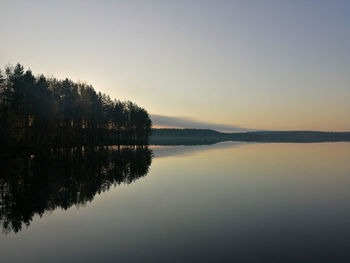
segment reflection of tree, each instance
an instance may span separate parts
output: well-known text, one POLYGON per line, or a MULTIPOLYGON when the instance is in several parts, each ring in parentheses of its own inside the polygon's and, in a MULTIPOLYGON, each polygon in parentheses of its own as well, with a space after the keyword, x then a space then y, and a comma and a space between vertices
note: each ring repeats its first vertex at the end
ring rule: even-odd
POLYGON ((4 232, 17 232, 21 230, 23 224, 29 226, 33 216, 37 214, 41 216, 47 211, 52 211, 58 208, 67 209, 74 205, 83 205, 92 200, 96 194, 106 191, 113 185, 118 185, 124 183, 128 184, 147 174, 152 160, 152 152, 146 147, 128 147, 117 150, 109 148, 101 148, 97 150, 73 151, 60 151, 41 153, 25 156, 17 156, 0 160, 0 219, 4 232))

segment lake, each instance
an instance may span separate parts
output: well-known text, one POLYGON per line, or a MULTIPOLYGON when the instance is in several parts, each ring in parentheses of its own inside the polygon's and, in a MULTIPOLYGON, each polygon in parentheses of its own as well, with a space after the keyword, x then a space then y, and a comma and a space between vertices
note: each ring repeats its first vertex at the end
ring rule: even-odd
POLYGON ((40 154, 27 156, 16 156, 2 160, 0 182, 0 215, 2 231, 0 235, 0 262, 212 262, 350 262, 350 143, 253 143, 223 142, 212 145, 184 146, 151 146, 147 148, 129 148, 101 150, 96 153, 82 152, 40 154))

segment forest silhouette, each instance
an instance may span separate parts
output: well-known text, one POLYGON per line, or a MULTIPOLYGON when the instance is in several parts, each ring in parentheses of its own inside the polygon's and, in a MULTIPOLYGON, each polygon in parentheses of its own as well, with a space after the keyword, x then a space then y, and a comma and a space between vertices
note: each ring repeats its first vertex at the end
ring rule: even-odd
POLYGON ((38 147, 48 147, 52 148, 84 146, 113 145, 143 145, 148 143, 148 138, 151 132, 152 122, 146 110, 129 101, 112 100, 109 96, 100 92, 96 92, 92 86, 84 83, 76 83, 68 79, 61 80, 54 78, 46 78, 43 74, 35 77, 30 69, 25 71, 21 63, 14 66, 7 66, 4 71, 0 71, 0 149, 8 149, 38 147))

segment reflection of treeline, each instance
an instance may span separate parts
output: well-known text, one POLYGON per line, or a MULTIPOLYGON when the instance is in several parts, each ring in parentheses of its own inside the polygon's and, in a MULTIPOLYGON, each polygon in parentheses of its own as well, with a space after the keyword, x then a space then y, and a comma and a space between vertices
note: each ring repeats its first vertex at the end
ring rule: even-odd
POLYGON ((60 150, 30 155, 14 156, 10 158, 4 158, 0 160, 0 222, 5 232, 17 232, 21 230, 23 224, 29 226, 33 216, 38 215, 42 216, 46 211, 52 211, 58 208, 67 209, 73 205, 83 205, 92 200, 96 194, 107 190, 113 185, 118 185, 124 183, 128 184, 147 174, 152 160, 152 152, 146 147, 128 147, 117 149, 106 148, 78 150, 60 150))
POLYGON ((152 125, 150 118, 146 110, 131 102, 123 102, 116 100, 111 100, 109 96, 96 92, 92 86, 82 83, 75 83, 68 79, 60 80, 53 78, 46 78, 42 75, 35 78, 30 70, 25 71, 22 65, 18 64, 13 68, 8 66, 3 74, 0 70, 0 146, 8 146, 19 145, 28 147, 33 146, 48 146, 55 147, 85 145, 139 144, 146 144, 152 125))

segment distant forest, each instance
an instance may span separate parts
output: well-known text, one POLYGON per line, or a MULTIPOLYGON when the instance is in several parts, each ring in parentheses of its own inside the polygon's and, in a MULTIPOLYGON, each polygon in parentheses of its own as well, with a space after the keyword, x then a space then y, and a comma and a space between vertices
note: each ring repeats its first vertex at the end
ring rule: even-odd
POLYGON ((225 141, 259 142, 281 142, 300 143, 323 142, 341 142, 350 141, 350 132, 332 132, 310 131, 259 131, 236 133, 222 133, 214 130, 206 129, 153 129, 151 138, 150 139, 150 144, 159 145, 189 145, 212 144, 225 141))
POLYGON ((63 147, 105 145, 119 145, 123 144, 134 145, 147 144, 152 125, 149 115, 146 110, 129 101, 125 102, 113 100, 106 94, 96 92, 92 86, 84 83, 76 83, 68 79, 61 80, 54 78, 47 78, 43 75, 36 76, 29 70, 25 70, 20 63, 14 67, 8 66, 0 73, 0 147, 4 149, 11 147, 63 147))

